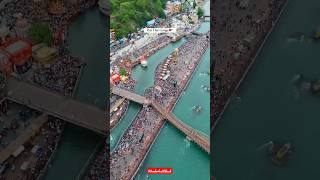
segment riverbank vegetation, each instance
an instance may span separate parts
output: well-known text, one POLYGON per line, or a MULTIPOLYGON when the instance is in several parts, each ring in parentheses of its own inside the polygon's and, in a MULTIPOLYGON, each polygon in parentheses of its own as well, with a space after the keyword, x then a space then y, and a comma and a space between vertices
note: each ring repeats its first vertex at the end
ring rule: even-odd
POLYGON ((111 0, 111 18, 110 20, 111 28, 115 30, 115 34, 117 39, 126 36, 131 33, 134 32, 139 28, 145 26, 147 21, 152 19, 156 16, 161 17, 159 18, 164 18, 164 14, 163 10, 167 0, 111 0))

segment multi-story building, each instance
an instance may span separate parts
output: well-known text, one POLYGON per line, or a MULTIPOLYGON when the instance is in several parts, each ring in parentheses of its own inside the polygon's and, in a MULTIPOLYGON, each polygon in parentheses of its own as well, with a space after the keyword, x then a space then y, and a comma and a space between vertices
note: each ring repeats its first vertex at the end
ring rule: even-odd
POLYGON ((29 41, 21 39, 16 39, 16 40, 9 42, 5 43, 2 47, 2 50, 0 51, 2 59, 2 69, 10 64, 8 61, 8 58, 11 63, 12 67, 12 68, 15 73, 20 74, 25 73, 32 65, 32 45, 29 41))
POLYGON ((174 13, 180 13, 181 11, 181 2, 179 1, 174 1, 173 5, 174 9, 174 13))
POLYGON ((114 43, 116 40, 115 32, 114 29, 110 29, 110 44, 114 43))

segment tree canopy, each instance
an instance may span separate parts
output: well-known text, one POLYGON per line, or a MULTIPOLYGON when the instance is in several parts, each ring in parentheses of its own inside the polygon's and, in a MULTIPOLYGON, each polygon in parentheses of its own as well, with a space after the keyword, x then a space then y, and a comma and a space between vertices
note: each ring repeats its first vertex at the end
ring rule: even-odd
POLYGON ((199 18, 203 16, 204 14, 204 12, 202 8, 198 7, 197 12, 197 14, 199 18))
POLYGON ((158 16, 163 17, 164 15, 163 10, 166 0, 111 0, 111 18, 110 22, 111 28, 115 30, 115 34, 117 39, 118 39, 131 33, 134 32, 139 28, 145 25, 146 21, 151 20, 154 16, 158 16))
POLYGON ((37 43, 45 43, 49 45, 51 44, 53 37, 53 36, 48 24, 34 24, 28 29, 27 34, 31 39, 37 43))

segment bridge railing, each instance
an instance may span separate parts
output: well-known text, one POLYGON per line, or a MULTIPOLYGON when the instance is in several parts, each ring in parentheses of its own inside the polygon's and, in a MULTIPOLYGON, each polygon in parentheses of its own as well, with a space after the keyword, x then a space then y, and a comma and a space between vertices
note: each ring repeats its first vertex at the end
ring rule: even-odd
MULTIPOLYGON (((6 98, 8 99, 15 102, 23 104, 33 109, 35 109, 39 111, 46 112, 47 114, 63 120, 65 120, 82 127, 86 128, 104 135, 106 134, 107 129, 105 131, 103 130, 92 127, 87 124, 82 123, 71 118, 64 116, 61 115, 53 111, 39 107, 36 105, 32 105, 28 103, 27 103, 23 100, 12 97, 11 98, 10 96, 6 98)), ((107 123, 105 127, 107 128, 107 127, 107 123)))
POLYGON ((162 107, 161 106, 158 102, 154 101, 151 102, 153 106, 155 106, 156 109, 160 112, 162 111, 164 113, 169 117, 166 118, 173 118, 171 119, 175 121, 179 124, 178 125, 187 129, 187 131, 191 132, 196 133, 204 137, 208 140, 209 140, 209 137, 205 134, 204 133, 197 130, 196 130, 180 120, 175 116, 174 117, 173 113, 167 111, 162 107))

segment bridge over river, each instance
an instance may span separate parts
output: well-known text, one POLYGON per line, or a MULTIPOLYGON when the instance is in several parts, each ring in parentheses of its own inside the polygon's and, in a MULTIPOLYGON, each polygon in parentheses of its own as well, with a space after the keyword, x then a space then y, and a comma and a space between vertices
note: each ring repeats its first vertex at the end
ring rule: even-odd
POLYGON ((66 121, 71 123, 91 130, 103 135, 107 135, 107 128, 106 111, 94 106, 87 104, 81 102, 71 98, 47 90, 31 84, 11 78, 9 78, 7 84, 7 96, 6 98, 17 103, 25 105, 29 107, 66 121))
POLYGON ((186 136, 197 144, 208 153, 210 154, 210 142, 209 138, 205 135, 194 129, 190 127, 184 123, 176 117, 169 111, 168 111, 164 108, 157 102, 152 100, 152 101, 149 100, 143 96, 141 96, 132 92, 119 88, 115 87, 113 87, 111 92, 116 95, 123 97, 140 104, 146 105, 150 105, 155 109, 166 119, 177 128, 185 134, 186 134, 186 136))

